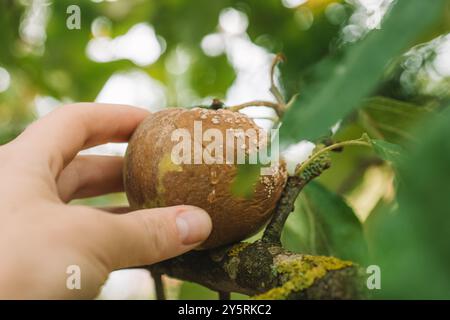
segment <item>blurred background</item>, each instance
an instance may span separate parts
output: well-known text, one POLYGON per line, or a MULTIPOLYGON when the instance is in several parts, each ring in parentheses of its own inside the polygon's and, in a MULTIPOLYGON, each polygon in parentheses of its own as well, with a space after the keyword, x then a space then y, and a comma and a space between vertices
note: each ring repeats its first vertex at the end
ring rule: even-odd
MULTIPOLYGON (((341 54, 379 29, 384 16, 389 13, 395 1, 391 0, 195 0, 94 0, 90 1, 0 0, 0 144, 9 142, 31 122, 65 103, 88 101, 130 104, 154 111, 173 106, 186 107, 209 104, 213 98, 219 98, 229 105, 260 99, 274 101, 270 91, 270 66, 275 54, 282 51, 287 60, 277 69, 276 78, 286 98, 302 92, 309 82, 317 81, 313 73, 324 59, 339 58, 341 54), (78 6, 80 13, 80 29, 68 29, 67 21, 74 11, 67 11, 72 4, 78 6)), ((401 54, 390 60, 370 97, 363 101, 363 106, 338 122, 330 129, 335 140, 355 139, 366 131, 371 137, 407 147, 421 136, 416 128, 424 119, 450 102, 450 9, 447 1, 425 32, 421 31, 401 54)), ((396 208, 395 168, 370 150, 362 148, 347 148, 345 152, 333 154, 333 166, 299 200, 296 211, 290 218, 283 237, 285 245, 293 251, 348 256, 361 232, 371 235, 366 223, 380 211, 396 208), (356 217, 358 232, 356 238, 342 238, 339 226, 355 223, 352 217, 356 217), (330 220, 317 203, 328 203, 331 211, 340 210, 347 212, 330 220), (328 230, 334 224, 336 232, 328 230)), ((153 282, 146 270, 114 271, 100 295, 100 299, 148 299, 154 297, 153 282)), ((172 279, 166 279, 169 298, 216 298, 217 294, 201 286, 172 279)), ((300 140, 285 146, 284 154, 291 166, 306 159, 317 141, 300 140)), ((91 205, 118 205, 127 203, 123 193, 79 201, 91 205)), ((127 144, 107 144, 83 152, 99 154, 124 154, 127 144)), ((388 41, 395 41, 409 25, 401 25, 388 41)), ((368 64, 378 53, 364 57, 368 64)), ((355 252, 360 252, 365 245, 356 244, 355 252)), ((261 126, 270 127, 271 123, 260 120, 261 126)), ((250 108, 246 112, 253 116, 255 111, 250 108)), ((232 298, 247 298, 240 294, 232 298)), ((340 70, 336 63, 331 69, 340 70)))

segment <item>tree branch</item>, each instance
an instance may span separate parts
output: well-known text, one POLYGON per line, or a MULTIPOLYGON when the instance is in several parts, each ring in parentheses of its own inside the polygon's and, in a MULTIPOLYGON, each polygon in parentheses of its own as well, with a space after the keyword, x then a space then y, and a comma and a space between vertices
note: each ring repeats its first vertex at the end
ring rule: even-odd
POLYGON ((359 267, 351 262, 341 260, 331 257, 305 255, 288 252, 279 246, 260 241, 251 244, 247 243, 241 243, 224 248, 213 249, 208 251, 194 251, 149 267, 152 272, 164 273, 172 277, 198 283, 216 291, 236 292, 252 296, 258 299, 355 299, 363 297, 364 295, 359 267))
POLYGON ((274 214, 265 231, 261 241, 281 245, 281 234, 285 223, 289 215, 294 209, 294 203, 303 188, 312 180, 320 175, 324 171, 329 168, 331 164, 328 156, 324 154, 324 155, 316 159, 308 168, 298 175, 290 176, 279 200, 274 214))

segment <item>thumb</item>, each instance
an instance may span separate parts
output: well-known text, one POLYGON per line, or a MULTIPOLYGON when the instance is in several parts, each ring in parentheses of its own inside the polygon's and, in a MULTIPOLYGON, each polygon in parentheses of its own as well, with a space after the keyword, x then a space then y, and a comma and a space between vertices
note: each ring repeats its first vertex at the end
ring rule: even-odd
POLYGON ((96 219, 102 226, 97 229, 95 235, 98 239, 96 248, 100 249, 103 261, 108 261, 111 269, 125 268, 134 266, 149 265, 184 253, 194 248, 206 240, 212 229, 211 219, 205 211, 196 207, 183 205, 171 207, 141 210, 121 215, 116 215, 103 212, 98 213, 105 216, 101 219, 96 219))

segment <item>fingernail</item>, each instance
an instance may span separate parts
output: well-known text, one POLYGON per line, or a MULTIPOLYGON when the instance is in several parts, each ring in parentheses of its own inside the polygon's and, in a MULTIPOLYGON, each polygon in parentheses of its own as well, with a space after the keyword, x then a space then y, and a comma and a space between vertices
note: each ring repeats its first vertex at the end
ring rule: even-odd
POLYGON ((211 221, 209 215, 204 211, 200 209, 195 208, 179 213, 176 219, 176 223, 179 235, 184 245, 189 245, 197 243, 202 242, 207 239, 211 230, 211 221))

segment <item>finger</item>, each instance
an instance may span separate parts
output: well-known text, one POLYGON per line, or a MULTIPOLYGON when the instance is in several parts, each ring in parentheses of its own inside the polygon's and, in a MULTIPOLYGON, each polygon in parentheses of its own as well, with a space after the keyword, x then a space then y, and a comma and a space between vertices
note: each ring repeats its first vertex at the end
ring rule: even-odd
POLYGON ((57 185, 58 193, 62 201, 68 202, 74 199, 86 198, 110 193, 123 191, 123 181, 122 177, 123 157, 107 156, 77 156, 61 173, 57 180, 57 185))
POLYGON ((128 213, 134 210, 131 207, 127 206, 118 206, 116 207, 97 207, 96 209, 111 213, 115 213, 119 214, 128 213))
POLYGON ((108 142, 120 142, 127 141, 137 126, 149 113, 143 109, 122 105, 90 103, 79 103, 61 107, 31 125, 19 136, 18 141, 27 146, 27 150, 35 157, 43 157, 49 164, 55 177, 61 172, 65 165, 69 163, 80 150, 108 142))
POLYGON ((83 231, 84 239, 92 252, 112 270, 135 266, 149 265, 184 253, 194 248, 207 239, 211 231, 212 225, 209 215, 201 209, 193 206, 176 206, 172 207, 142 210, 122 215, 115 215, 95 210, 96 214, 90 214, 84 215, 86 226, 83 231))

